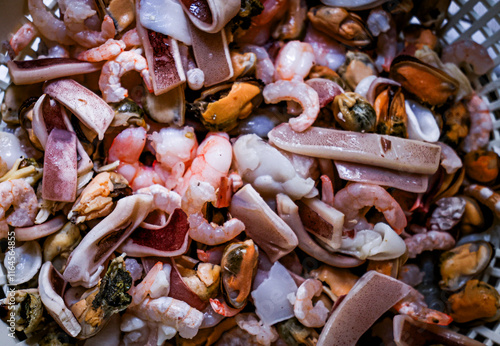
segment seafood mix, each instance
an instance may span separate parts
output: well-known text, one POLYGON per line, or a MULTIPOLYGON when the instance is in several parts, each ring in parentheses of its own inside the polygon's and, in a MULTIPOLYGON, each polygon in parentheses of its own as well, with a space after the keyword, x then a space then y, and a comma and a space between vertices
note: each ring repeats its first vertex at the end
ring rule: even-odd
POLYGON ((313 1, 295 0, 58 0, 57 11, 49 10, 42 0, 26 0, 31 18, 4 42, 5 59, 12 81, 1 104, 0 163, 0 240, 8 294, 1 302, 1 318, 15 320, 10 335, 41 345, 356 345, 481 344, 460 333, 500 318, 500 295, 496 288, 480 279, 500 245, 499 157, 488 146, 493 125, 487 103, 473 91, 469 78, 486 73, 495 66, 484 47, 466 39, 443 47, 438 37, 450 1, 332 0, 313 1), (23 59, 34 39, 40 48, 32 59, 23 59))

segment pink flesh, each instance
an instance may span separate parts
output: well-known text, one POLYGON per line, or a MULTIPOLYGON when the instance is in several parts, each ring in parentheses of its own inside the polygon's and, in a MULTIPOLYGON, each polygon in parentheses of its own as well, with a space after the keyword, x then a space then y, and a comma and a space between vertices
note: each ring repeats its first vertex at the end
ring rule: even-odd
POLYGON ((97 71, 101 69, 102 64, 98 63, 83 62, 75 59, 67 58, 49 58, 45 59, 41 59, 20 61, 11 61, 7 62, 8 67, 13 81, 16 85, 32 84, 42 82, 53 79, 81 74, 85 74, 97 71))
POLYGON ((38 239, 47 236, 56 232, 62 228, 66 222, 66 218, 62 215, 58 215, 60 216, 55 217, 50 220, 43 223, 44 224, 35 225, 30 227, 16 228, 15 230, 16 240, 21 241, 28 241, 38 239))
POLYGON ((342 94, 344 91, 338 84, 328 79, 322 78, 314 78, 306 81, 305 83, 314 89, 318 93, 319 103, 321 108, 325 106, 334 100, 335 96, 342 94))
POLYGON ((340 178, 345 180, 359 182, 367 183, 397 188, 401 190, 417 193, 422 193, 427 190, 428 182, 428 175, 408 173, 372 166, 341 161, 334 161, 340 178))
POLYGON ((44 164, 44 171, 42 185, 42 197, 47 200, 67 202, 72 202, 76 200, 77 180, 77 140, 75 134, 65 130, 57 129, 53 129, 49 135, 45 149, 44 164))
POLYGON ((42 114, 46 127, 47 133, 49 133, 55 128, 67 130, 67 128, 64 122, 60 104, 54 101, 51 102, 51 100, 49 97, 45 97, 42 104, 42 114))
POLYGON ((213 20, 211 11, 207 0, 182 0, 182 2, 192 15, 204 23, 211 24, 213 20))
POLYGON ((412 287, 405 284, 400 281, 374 271, 369 271, 360 278, 347 295, 337 307, 329 318, 322 331, 317 344, 318 346, 333 345, 355 345, 360 336, 369 329, 378 318, 400 300, 410 293, 412 287))
POLYGON ((170 279, 170 291, 169 296, 175 299, 177 299, 185 302, 191 306, 201 311, 202 311, 207 307, 208 303, 201 300, 199 296, 190 289, 184 282, 178 270, 173 258, 171 258, 172 266, 171 274, 170 279))

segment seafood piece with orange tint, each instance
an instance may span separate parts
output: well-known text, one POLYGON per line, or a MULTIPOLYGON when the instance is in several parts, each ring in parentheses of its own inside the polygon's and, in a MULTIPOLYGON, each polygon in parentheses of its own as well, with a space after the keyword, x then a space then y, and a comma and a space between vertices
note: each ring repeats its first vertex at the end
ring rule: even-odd
POLYGON ((491 151, 487 151, 480 149, 478 150, 472 151, 466 154, 464 160, 464 164, 467 175, 472 179, 477 181, 481 183, 488 183, 496 179, 499 173, 499 163, 498 156, 495 152, 491 151))
POLYGON ((465 323, 477 320, 481 320, 485 322, 497 321, 500 317, 500 295, 494 287, 484 282, 477 280, 471 280, 466 283, 464 290, 449 297, 448 302, 449 304, 450 314, 456 323, 465 323))
POLYGON ((390 135, 404 138, 408 138, 408 119, 405 108, 405 98, 400 87, 396 87, 392 86, 385 90, 378 95, 375 101, 374 106, 377 116, 377 133, 390 135))

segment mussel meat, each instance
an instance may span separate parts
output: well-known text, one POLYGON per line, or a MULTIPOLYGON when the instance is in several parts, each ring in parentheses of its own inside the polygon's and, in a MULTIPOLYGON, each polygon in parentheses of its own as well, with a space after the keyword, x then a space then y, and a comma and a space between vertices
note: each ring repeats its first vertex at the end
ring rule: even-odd
POLYGON ((440 268, 442 279, 439 284, 442 289, 448 291, 456 291, 460 289, 465 285, 467 281, 472 279, 482 273, 488 265, 493 255, 493 250, 491 245, 484 241, 477 241, 461 245, 442 254, 440 268))
POLYGON ((355 52, 349 51, 346 55, 344 64, 339 67, 338 72, 347 83, 352 90, 354 90, 361 80, 369 76, 377 76, 377 71, 374 63, 368 55, 364 53, 359 52, 355 52))
POLYGON ((464 160, 464 164, 467 176, 472 179, 482 183, 486 183, 491 182, 496 179, 499 173, 499 163, 498 156, 495 152, 491 151, 487 151, 480 149, 478 150, 472 151, 466 154, 464 160))
POLYGON ((401 84, 406 91, 412 94, 421 102, 428 104, 432 106, 441 105, 445 103, 457 94, 459 86, 457 81, 444 72, 413 57, 404 55, 401 55, 393 60, 390 70, 390 77, 401 84))
POLYGON ((237 242, 229 244, 224 251, 221 263, 222 271, 222 287, 228 303, 235 308, 242 308, 246 303, 251 290, 253 279, 256 273, 258 261, 258 248, 251 239, 241 242, 237 242))
POLYGON ((375 101, 374 106, 377 117, 377 122, 376 133, 390 135, 404 138, 408 138, 408 120, 405 107, 405 99, 400 87, 395 86, 391 86, 378 95, 375 101))
POLYGON ((344 130, 360 132, 371 132, 375 129, 376 119, 376 113, 374 109, 366 99, 359 95, 353 92, 348 92, 336 96, 332 104, 332 108, 333 114, 337 122, 344 130))

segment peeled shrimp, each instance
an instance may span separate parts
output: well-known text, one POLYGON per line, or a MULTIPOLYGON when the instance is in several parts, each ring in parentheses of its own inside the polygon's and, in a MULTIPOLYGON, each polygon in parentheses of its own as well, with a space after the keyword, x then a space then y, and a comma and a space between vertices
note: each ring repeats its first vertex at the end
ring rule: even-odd
POLYGON ((425 322, 425 323, 441 325, 446 326, 452 322, 452 318, 448 315, 439 311, 432 309, 428 308, 424 300, 424 296, 419 292, 417 290, 413 289, 407 296, 397 303, 394 307, 400 314, 404 314, 409 316, 418 321, 425 322))
POLYGON ((442 61, 445 63, 453 63, 460 67, 464 63, 471 65, 475 74, 480 75, 484 74, 495 66, 493 59, 489 55, 487 49, 482 45, 470 40, 463 40, 461 41, 457 41, 443 48, 442 57, 442 61))
POLYGON ((130 290, 130 293, 132 297, 132 305, 139 305, 148 295, 154 299, 164 296, 168 296, 170 288, 170 279, 171 265, 160 262, 157 262, 141 282, 130 290))
POLYGON ((200 212, 189 215, 188 220, 190 225, 189 234, 192 239, 200 243, 212 246, 221 244, 231 240, 241 233, 246 228, 243 222, 235 218, 233 218, 227 221, 221 226, 214 223, 209 223, 200 212))
POLYGON ((310 44, 313 49, 315 57, 315 60, 318 65, 325 66, 335 71, 345 62, 345 58, 346 48, 338 42, 328 37, 324 34, 316 29, 310 24, 307 29, 304 41, 310 44))
POLYGON ((192 127, 187 126, 182 128, 177 128, 173 127, 163 128, 158 132, 154 132, 148 136, 155 151, 158 164, 154 166, 155 170, 162 178, 167 188, 172 189, 181 182, 186 168, 196 156, 196 152, 198 145, 194 131, 192 127))
POLYGON ((93 62, 97 62, 112 59, 118 56, 126 47, 125 43, 120 40, 109 39, 102 45, 98 47, 92 48, 83 52, 77 55, 77 59, 85 61, 93 62))
POLYGON ((137 194, 138 193, 148 194, 153 196, 153 208, 161 210, 169 214, 173 214, 174 210, 181 207, 181 199, 180 195, 175 192, 168 189, 161 185, 156 184, 148 187, 137 190, 137 194))
POLYGON ((142 45, 142 42, 140 38, 136 28, 135 28, 126 32, 121 38, 121 39, 125 44, 127 48, 138 46, 142 45))
POLYGON ((243 52, 251 52, 255 54, 257 59, 256 65, 256 69, 255 74, 256 74, 256 78, 261 80, 266 84, 272 83, 274 78, 275 70, 274 64, 265 48, 255 45, 245 45, 243 48, 243 52))
POLYGON ((9 229, 8 225, 15 227, 22 227, 34 225, 35 218, 38 210, 38 201, 34 190, 24 179, 15 179, 0 183, 0 238, 7 238, 9 229), (12 208, 13 206, 13 211, 7 216, 7 212, 12 208))
POLYGON ((176 187, 175 191, 179 193, 182 197, 191 183, 195 181, 207 182, 216 189, 219 187, 221 178, 227 176, 232 160, 232 147, 227 134, 222 132, 213 132, 208 134, 203 142, 198 147, 196 156, 191 165, 184 175, 182 184, 176 187))
POLYGON ((476 94, 474 94, 467 104, 467 107, 470 114, 470 119, 471 121, 469 133, 464 140, 462 147, 465 152, 470 152, 482 148, 488 145, 490 134, 493 128, 493 124, 488 105, 483 101, 481 97, 476 94))
POLYGON ((203 319, 203 313, 192 307, 188 304, 184 302, 170 297, 161 297, 154 299, 146 298, 142 303, 130 309, 136 316, 144 320, 152 322, 158 322, 164 326, 175 328, 183 338, 193 338, 197 333, 203 319))
POLYGON ((291 81, 285 80, 280 80, 274 83, 266 85, 263 91, 263 95, 266 103, 277 103, 284 100, 289 101, 296 101, 302 106, 303 112, 298 116, 289 120, 289 123, 293 130, 297 132, 303 132, 313 124, 319 113, 320 107, 318 94, 313 88, 303 82, 295 79, 291 81))
POLYGON ((401 207, 385 189, 377 185, 361 183, 353 183, 336 193, 334 203, 334 207, 345 214, 345 218, 344 227, 350 229, 362 230, 363 229, 372 228, 367 222, 362 212, 364 208, 373 206, 379 211, 383 213, 390 226, 399 234, 400 234, 407 224, 406 217, 401 207))
POLYGON ((43 0, 28 0, 29 11, 33 19, 33 23, 43 36, 49 40, 57 42, 64 45, 69 45, 75 43, 68 35, 67 28, 63 21, 56 18, 48 11, 43 2, 43 0))
POLYGON ((439 250, 448 250, 452 248, 455 244, 455 240, 452 235, 446 232, 434 231, 430 231, 428 232, 416 234, 410 237, 405 239, 405 243, 407 247, 408 253, 409 258, 415 258, 424 251, 439 250))
POLYGON ((243 330, 255 337, 256 341, 261 345, 269 345, 278 339, 279 335, 273 326, 269 326, 262 323, 254 313, 240 313, 235 316, 235 320, 237 325, 243 330))
POLYGON ((26 23, 13 35, 9 42, 10 45, 16 55, 22 50, 37 36, 38 32, 35 26, 31 23, 26 23))
POLYGON ((315 63, 315 58, 313 49, 310 44, 298 41, 290 41, 281 49, 275 61, 276 75, 276 80, 291 80, 295 78, 304 78, 308 75, 310 70, 315 63))
POLYGON ((120 83, 120 78, 127 72, 134 70, 140 73, 148 90, 151 92, 153 91, 152 82, 146 59, 135 51, 124 51, 118 55, 115 59, 107 61, 103 66, 99 80, 99 87, 106 102, 119 102, 128 96, 128 90, 122 87, 120 83))
POLYGON ((321 294, 323 286, 320 280, 314 279, 306 279, 299 287, 296 293, 295 301, 293 303, 295 317, 304 325, 308 327, 317 328, 324 326, 329 312, 322 301, 319 301, 313 306, 312 298, 321 294))

